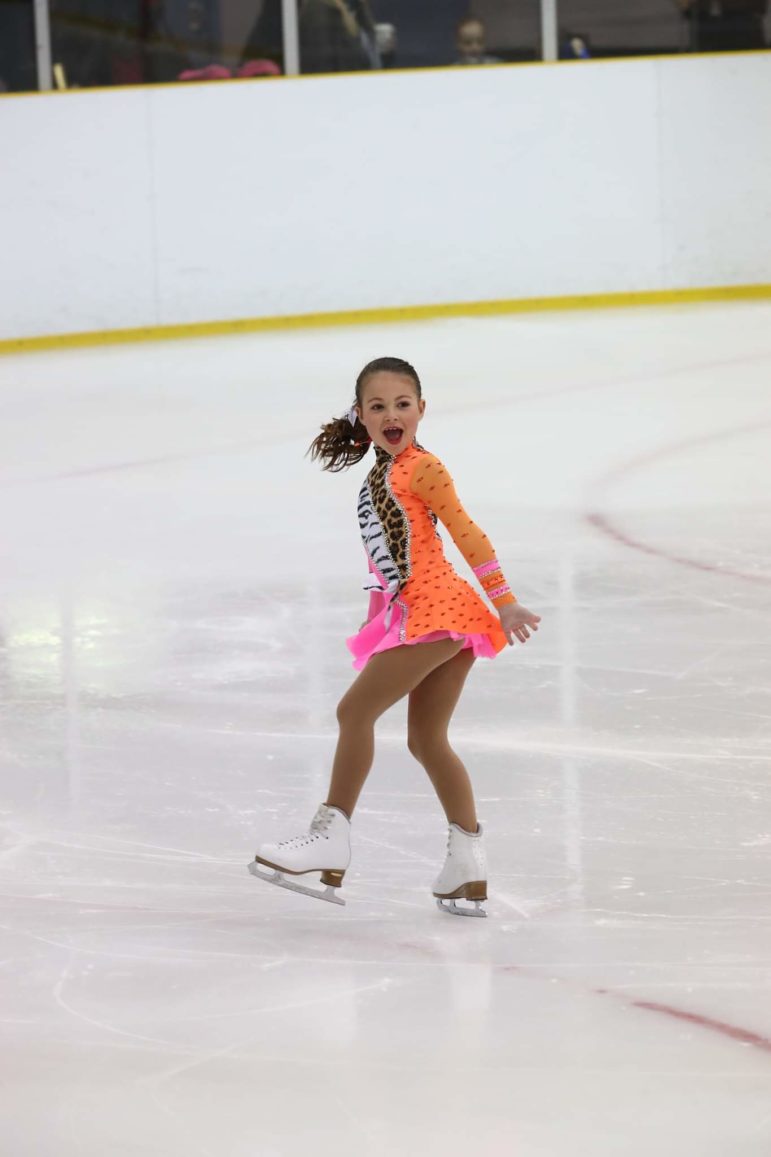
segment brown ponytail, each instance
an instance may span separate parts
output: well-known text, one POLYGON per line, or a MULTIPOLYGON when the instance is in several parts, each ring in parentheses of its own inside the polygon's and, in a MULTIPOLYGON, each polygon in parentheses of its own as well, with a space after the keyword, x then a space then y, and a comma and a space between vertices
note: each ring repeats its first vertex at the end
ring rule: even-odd
MULTIPOLYGON (((354 426, 346 415, 322 426, 321 432, 312 442, 307 452, 313 461, 320 459, 324 470, 332 472, 338 472, 360 461, 366 454, 371 444, 366 428, 358 417, 354 426)), ((356 382, 355 405, 362 406, 363 387, 368 377, 375 373, 384 372, 397 373, 412 380, 418 400, 422 395, 421 384, 416 369, 402 359, 390 357, 382 357, 368 363, 359 374, 356 382)))
POLYGON ((312 442, 308 451, 312 461, 321 460, 323 469, 332 472, 338 472, 360 461, 368 451, 371 441, 366 429, 358 418, 353 426, 346 415, 323 425, 320 433, 312 442))

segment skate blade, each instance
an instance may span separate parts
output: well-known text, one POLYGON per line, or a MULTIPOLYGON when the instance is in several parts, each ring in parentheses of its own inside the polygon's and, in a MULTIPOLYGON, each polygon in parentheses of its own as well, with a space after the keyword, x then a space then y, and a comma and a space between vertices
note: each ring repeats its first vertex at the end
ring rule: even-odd
POLYGON ((477 918, 486 918, 488 914, 482 907, 482 901, 478 900, 468 901, 474 905, 473 908, 459 906, 455 899, 445 900, 437 898, 437 906, 440 910, 453 915, 477 918))
POLYGON ((248 866, 248 871, 254 876, 274 885, 318 899, 345 907, 346 901, 337 895, 332 885, 327 885, 324 891, 308 887, 295 883, 293 879, 289 879, 278 870, 262 871, 256 861, 252 861, 248 866))

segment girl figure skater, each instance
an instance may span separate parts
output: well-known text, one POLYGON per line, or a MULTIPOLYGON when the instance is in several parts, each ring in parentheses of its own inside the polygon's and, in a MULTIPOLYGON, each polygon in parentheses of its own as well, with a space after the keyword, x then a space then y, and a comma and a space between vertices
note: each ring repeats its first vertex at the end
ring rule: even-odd
POLYGON ((350 863, 350 821, 374 757, 374 723, 392 704, 409 695, 407 746, 428 774, 449 824, 446 862, 432 888, 439 907, 456 914, 484 916, 481 902, 487 899, 486 858, 472 787, 465 767, 448 742, 447 729, 475 657, 492 658, 515 639, 524 644, 541 619, 518 603, 510 590, 489 539, 464 511, 445 465, 416 441, 416 430, 426 410, 418 374, 410 364, 398 358, 378 358, 364 367, 356 382, 355 404, 346 416, 325 424, 308 451, 326 470, 337 472, 361 460, 373 444, 376 460, 359 493, 358 517, 369 566, 370 613, 358 633, 346 641, 360 673, 337 707, 339 735, 326 802, 321 804, 308 830, 295 838, 260 845, 249 871, 273 883, 341 904, 336 892, 350 863), (445 558, 436 520, 447 529, 497 611, 495 615, 445 558), (319 871, 325 892, 301 886, 295 877, 319 871))

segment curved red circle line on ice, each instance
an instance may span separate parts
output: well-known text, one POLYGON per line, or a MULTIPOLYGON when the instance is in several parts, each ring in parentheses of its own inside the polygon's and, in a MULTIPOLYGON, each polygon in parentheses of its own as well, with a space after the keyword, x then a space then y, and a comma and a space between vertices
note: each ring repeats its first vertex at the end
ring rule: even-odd
POLYGON ((633 998, 612 988, 603 987, 591 988, 569 978, 549 976, 529 967, 516 965, 504 965, 497 970, 502 972, 523 974, 532 978, 557 981, 564 985, 600 996, 607 996, 627 1007, 660 1014, 710 1031, 760 1050, 771 1053, 771 1038, 756 1032, 707 1015, 655 1001, 633 998))
MULTIPOLYGON (((614 524, 607 515, 598 511, 587 511, 584 516, 586 521, 609 537, 630 548, 659 557, 679 565, 771 587, 771 575, 751 573, 674 553, 633 537, 614 524)), ((771 426, 771 420, 765 420, 686 440, 639 456, 607 472, 596 484, 600 487, 610 483, 643 467, 660 461, 696 447, 758 431, 771 426)))
MULTIPOLYGON (((631 1007, 659 1013, 680 1020, 714 1031, 738 1041, 752 1046, 766 1052, 771 1052, 771 1039, 749 1030, 706 1016, 652 1001, 634 1000, 630 1002, 631 1007)), ((607 990, 595 990, 601 995, 607 990)))
POLYGON ((672 553, 633 538, 616 527, 602 514, 590 513, 585 516, 587 521, 609 537, 630 548, 665 559, 676 564, 724 576, 737 578, 741 580, 767 586, 771 586, 771 576, 740 571, 735 569, 705 562, 672 553))

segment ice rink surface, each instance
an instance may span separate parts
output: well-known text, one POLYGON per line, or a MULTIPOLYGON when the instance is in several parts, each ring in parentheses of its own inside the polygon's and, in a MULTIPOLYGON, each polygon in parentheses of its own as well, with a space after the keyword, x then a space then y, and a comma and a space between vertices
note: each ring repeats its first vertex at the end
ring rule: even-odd
POLYGON ((0 359, 0 769, 2 773, 0 1151, 9 1157, 770 1157, 771 1149, 771 305, 762 303, 513 317, 280 333, 8 357, 0 359), (465 506, 491 537, 519 600, 544 617, 538 636, 473 670, 452 735, 474 778, 491 859, 489 919, 463 920, 438 913, 429 891, 444 854, 445 824, 425 777, 405 748, 403 704, 381 720, 375 766, 354 821, 354 857, 340 909, 254 881, 245 870, 257 840, 297 832, 323 798, 335 739, 334 706, 354 675, 344 643, 367 609, 355 501, 368 461, 339 476, 323 474, 302 455, 321 423, 349 407, 359 366, 383 353, 408 358, 421 372, 428 407, 419 438, 450 468, 465 506))

